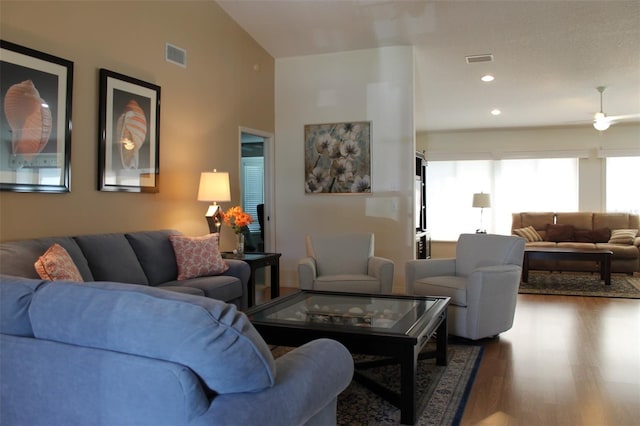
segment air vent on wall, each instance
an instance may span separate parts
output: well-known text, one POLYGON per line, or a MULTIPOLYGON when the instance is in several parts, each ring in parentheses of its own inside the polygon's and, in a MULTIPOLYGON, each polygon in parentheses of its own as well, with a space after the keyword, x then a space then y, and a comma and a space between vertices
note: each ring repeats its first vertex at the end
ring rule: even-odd
POLYGON ((481 62, 492 62, 493 60, 493 55, 491 54, 483 54, 481 55, 474 55, 466 56, 465 58, 467 63, 469 64, 481 62))
POLYGON ((170 44, 166 42, 165 51, 165 60, 167 61, 186 68, 187 60, 187 54, 186 50, 170 44))

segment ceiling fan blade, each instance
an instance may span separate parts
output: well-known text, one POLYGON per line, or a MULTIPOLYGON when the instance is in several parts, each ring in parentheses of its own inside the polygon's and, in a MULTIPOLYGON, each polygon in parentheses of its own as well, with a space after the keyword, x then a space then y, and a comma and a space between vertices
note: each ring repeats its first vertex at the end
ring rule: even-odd
POLYGON ((632 114, 613 116, 607 116, 606 119, 610 121, 617 121, 635 118, 640 118, 640 113, 636 114, 632 114))

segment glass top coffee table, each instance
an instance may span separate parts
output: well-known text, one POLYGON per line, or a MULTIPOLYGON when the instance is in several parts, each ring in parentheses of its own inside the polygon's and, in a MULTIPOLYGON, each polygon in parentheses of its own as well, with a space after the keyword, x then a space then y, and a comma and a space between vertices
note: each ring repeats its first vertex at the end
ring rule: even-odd
POLYGON ((447 313, 448 297, 430 297, 313 291, 303 290, 249 309, 246 314, 267 343, 275 345, 298 346, 317 338, 329 338, 339 341, 353 353, 375 355, 388 357, 401 366, 400 393, 393 392, 356 371, 354 378, 401 409, 401 423, 414 424, 417 416, 416 373, 418 357, 435 357, 438 365, 447 365, 447 313), (435 352, 419 353, 432 336, 436 338, 435 352))

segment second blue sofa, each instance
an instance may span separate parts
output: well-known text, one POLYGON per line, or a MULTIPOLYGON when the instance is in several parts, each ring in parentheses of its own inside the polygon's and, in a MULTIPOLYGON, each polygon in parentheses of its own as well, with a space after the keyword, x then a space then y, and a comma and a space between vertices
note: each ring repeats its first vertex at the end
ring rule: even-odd
POLYGON ((109 281, 157 287, 180 292, 204 296, 235 304, 241 309, 246 309, 248 304, 247 284, 250 274, 250 268, 246 263, 239 260, 229 259, 225 260, 230 269, 219 275, 205 276, 177 281, 178 271, 175 253, 169 238, 170 235, 182 235, 177 230, 158 230, 123 233, 93 234, 74 236, 48 237, 0 243, 0 274, 39 279, 33 264, 54 243, 61 245, 71 256, 84 281, 109 281))

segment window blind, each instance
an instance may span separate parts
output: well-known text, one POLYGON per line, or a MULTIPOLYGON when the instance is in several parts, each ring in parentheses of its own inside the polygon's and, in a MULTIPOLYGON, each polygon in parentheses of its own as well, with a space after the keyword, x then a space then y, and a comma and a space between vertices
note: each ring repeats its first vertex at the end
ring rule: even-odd
POLYGON ((243 210, 253 216, 254 222, 248 226, 251 232, 259 232, 260 228, 258 221, 257 210, 257 205, 264 203, 264 157, 244 157, 242 160, 242 180, 243 184, 242 205, 243 210))

